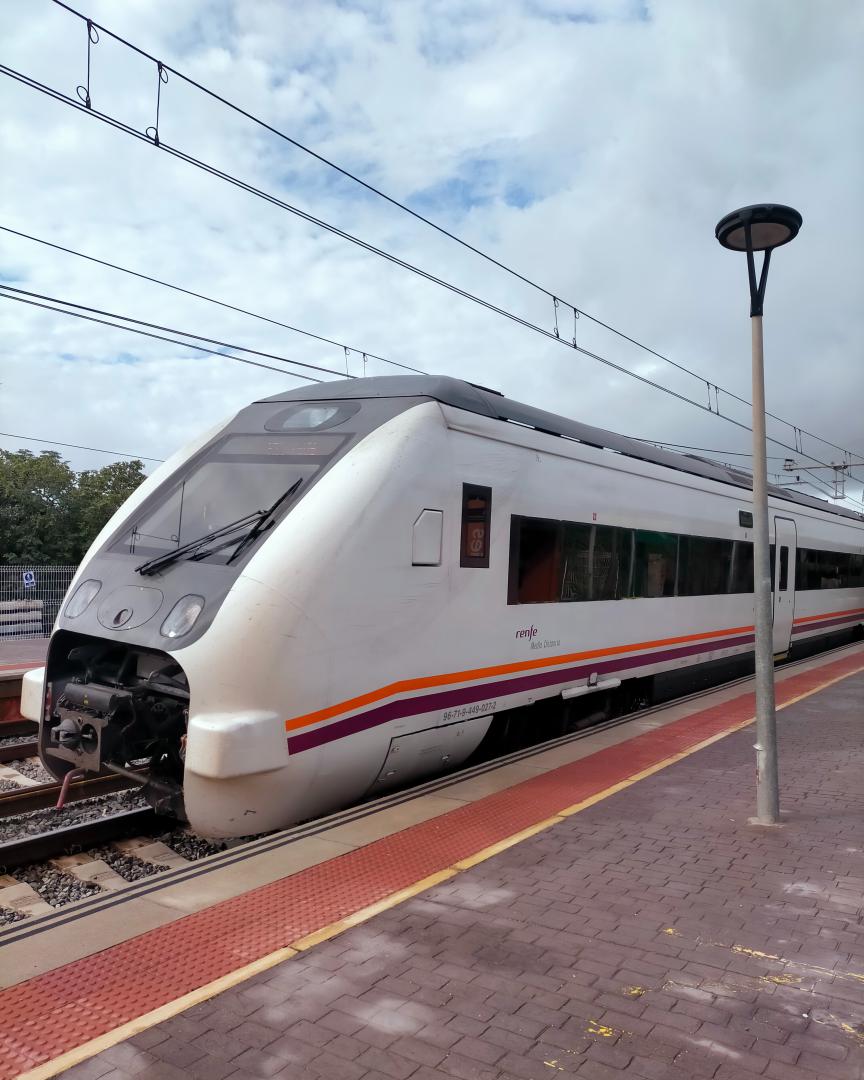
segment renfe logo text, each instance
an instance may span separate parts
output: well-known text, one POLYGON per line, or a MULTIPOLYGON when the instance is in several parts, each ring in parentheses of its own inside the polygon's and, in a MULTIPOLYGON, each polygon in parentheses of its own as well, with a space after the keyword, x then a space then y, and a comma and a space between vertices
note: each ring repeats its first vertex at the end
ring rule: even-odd
POLYGON ((521 629, 516 631, 515 636, 518 639, 533 639, 539 632, 537 628, 532 625, 528 628, 521 629))

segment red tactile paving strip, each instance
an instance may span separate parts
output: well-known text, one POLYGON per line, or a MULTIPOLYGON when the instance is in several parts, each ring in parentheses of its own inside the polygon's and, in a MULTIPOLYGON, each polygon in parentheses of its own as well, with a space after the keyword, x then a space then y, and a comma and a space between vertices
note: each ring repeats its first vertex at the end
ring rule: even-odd
MULTIPOLYGON (((0 1080, 6 1080, 53 1058, 414 883, 707 739, 731 730, 753 715, 753 694, 745 694, 727 703, 712 707, 481 800, 311 868, 0 992, 0 1080)), ((829 682, 864 669, 864 658, 858 653, 778 683, 778 704, 790 701, 829 682)))

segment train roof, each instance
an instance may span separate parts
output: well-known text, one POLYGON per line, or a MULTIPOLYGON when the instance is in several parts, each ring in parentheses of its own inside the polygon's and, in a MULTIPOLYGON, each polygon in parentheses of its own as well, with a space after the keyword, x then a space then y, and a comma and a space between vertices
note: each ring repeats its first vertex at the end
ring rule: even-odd
MULTIPOLYGON (((370 398, 422 398, 434 400, 469 412, 522 426, 691 474, 752 491, 752 474, 695 455, 678 453, 558 415, 508 398, 496 391, 454 377, 423 375, 399 375, 329 381, 300 387, 262 400, 270 402, 305 400, 336 400, 370 398)), ((821 499, 769 485, 769 493, 774 497, 861 522, 864 516, 846 508, 834 506, 821 499)))

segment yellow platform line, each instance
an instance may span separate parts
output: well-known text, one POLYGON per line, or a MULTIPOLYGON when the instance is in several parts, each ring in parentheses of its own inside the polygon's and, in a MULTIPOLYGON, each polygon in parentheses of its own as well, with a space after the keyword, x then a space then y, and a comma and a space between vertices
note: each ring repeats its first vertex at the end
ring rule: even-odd
MULTIPOLYGON (((277 950, 91 1040, 19 1076, 16 1080, 47 1080, 85 1060, 237 985, 400 904, 510 848, 656 773, 745 728, 754 722, 755 717, 750 717, 654 764, 536 824, 511 835, 358 911, 292 942, 289 946, 277 950)), ((830 679, 776 706, 777 712, 864 671, 863 664, 856 669, 830 679)))

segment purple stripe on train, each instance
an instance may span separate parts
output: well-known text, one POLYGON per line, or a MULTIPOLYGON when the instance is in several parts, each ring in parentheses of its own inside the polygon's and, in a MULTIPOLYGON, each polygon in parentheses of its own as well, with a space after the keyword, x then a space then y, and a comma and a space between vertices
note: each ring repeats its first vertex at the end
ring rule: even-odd
POLYGON ((592 673, 609 674, 672 659, 753 643, 755 637, 751 634, 688 646, 589 663, 569 668, 534 673, 514 678, 438 692, 418 697, 396 700, 319 728, 288 737, 289 752, 298 753, 397 719, 481 701, 488 698, 512 695, 535 689, 588 677, 592 673))
POLYGON ((862 622, 862 616, 860 615, 848 615, 844 617, 836 618, 828 618, 824 620, 793 626, 792 633, 798 634, 850 622, 862 622))

